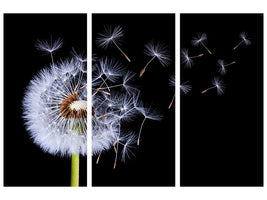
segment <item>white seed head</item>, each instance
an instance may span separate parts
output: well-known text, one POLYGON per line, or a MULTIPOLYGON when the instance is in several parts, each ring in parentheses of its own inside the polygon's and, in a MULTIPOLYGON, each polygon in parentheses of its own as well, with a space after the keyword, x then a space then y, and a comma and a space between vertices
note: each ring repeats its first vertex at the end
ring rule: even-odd
POLYGON ((28 130, 34 142, 44 151, 54 155, 69 156, 73 153, 78 153, 82 155, 87 155, 87 110, 86 106, 87 96, 87 88, 83 86, 87 84, 87 74, 83 72, 86 68, 83 63, 73 59, 67 59, 59 63, 54 65, 50 68, 45 68, 38 73, 30 82, 26 90, 23 102, 23 116, 27 130, 28 130))

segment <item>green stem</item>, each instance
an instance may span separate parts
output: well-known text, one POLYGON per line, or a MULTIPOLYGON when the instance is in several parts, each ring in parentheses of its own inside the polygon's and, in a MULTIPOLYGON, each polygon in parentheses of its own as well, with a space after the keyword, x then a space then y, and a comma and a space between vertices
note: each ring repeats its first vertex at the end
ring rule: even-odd
POLYGON ((79 154, 77 154, 73 153, 71 159, 71 187, 78 187, 79 185, 79 154))

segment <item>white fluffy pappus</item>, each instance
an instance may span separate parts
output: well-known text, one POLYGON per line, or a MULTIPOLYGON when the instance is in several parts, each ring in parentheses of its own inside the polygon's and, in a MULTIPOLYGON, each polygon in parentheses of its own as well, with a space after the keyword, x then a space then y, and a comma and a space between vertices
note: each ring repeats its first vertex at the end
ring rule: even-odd
MULTIPOLYGON (((74 58, 68 59, 56 64, 52 64, 50 68, 44 68, 31 80, 26 90, 24 98, 22 103, 23 107, 23 116, 27 130, 28 130, 33 141, 44 151, 54 155, 69 156, 74 153, 82 155, 87 155, 87 89, 86 91, 87 77, 86 64, 80 60, 76 54, 74 58)), ((42 48, 42 43, 38 42, 39 48, 42 48)), ((44 45, 44 48, 52 49, 44 45)), ((56 44, 51 44, 53 48, 56 44)))
MULTIPOLYGON (((97 157, 96 163, 98 164, 103 154, 108 151, 115 150, 114 167, 115 169, 119 159, 124 162, 134 156, 134 149, 137 148, 137 142, 139 145, 140 136, 140 132, 138 136, 134 130, 131 130, 129 125, 135 123, 135 119, 143 115, 145 119, 160 120, 161 118, 157 111, 150 107, 148 108, 144 107, 139 98, 140 92, 133 83, 136 78, 135 73, 125 69, 118 61, 106 57, 97 59, 93 66, 92 91, 92 154, 97 157)), ((142 127, 144 122, 140 126, 142 127)))

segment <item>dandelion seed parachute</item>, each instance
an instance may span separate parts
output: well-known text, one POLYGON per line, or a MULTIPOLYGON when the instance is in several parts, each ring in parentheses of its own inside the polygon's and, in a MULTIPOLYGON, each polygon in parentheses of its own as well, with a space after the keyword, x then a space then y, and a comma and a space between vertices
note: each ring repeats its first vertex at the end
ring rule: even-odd
POLYGON ((147 63, 144 67, 140 72, 139 76, 142 77, 146 70, 146 69, 152 61, 156 58, 157 58, 163 67, 164 67, 168 66, 171 60, 170 57, 170 53, 166 45, 160 42, 149 41, 145 46, 145 48, 144 53, 147 55, 152 57, 147 63))
POLYGON ((207 37, 206 33, 201 33, 203 34, 198 34, 197 37, 193 37, 192 42, 193 45, 196 46, 201 45, 207 50, 209 54, 212 54, 210 50, 209 50, 205 44, 205 43, 207 39, 207 37))
POLYGON ((212 84, 215 85, 213 86, 217 88, 217 93, 218 95, 222 95, 224 92, 225 87, 224 86, 224 82, 220 79, 217 77, 216 77, 212 80, 212 84))
POLYGON ((192 87, 189 83, 188 85, 188 81, 181 83, 180 86, 180 91, 181 95, 185 95, 189 93, 191 91, 192 87))
POLYGON ((64 41, 60 38, 53 40, 51 37, 50 41, 44 40, 37 40, 37 41, 35 45, 35 46, 37 49, 46 53, 51 53, 57 50, 62 47, 63 42, 64 41))
POLYGON ((181 51, 181 55, 182 63, 185 64, 186 67, 191 68, 192 67, 194 63, 192 59, 190 58, 188 54, 188 50, 186 49, 182 49, 181 51))
POLYGON ((167 46, 163 43, 162 42, 158 42, 150 41, 145 46, 145 48, 144 53, 149 56, 152 57, 156 57, 162 65, 163 66, 165 67, 169 65, 171 60, 170 55, 170 51, 169 51, 167 46))
MULTIPOLYGON (((26 90, 23 102, 23 116, 27 128, 35 144, 37 144, 44 151, 54 155, 70 156, 74 153, 83 155, 87 155, 87 93, 85 85, 87 84, 87 77, 86 64, 75 58, 70 58, 53 65, 49 68, 45 68, 38 73, 30 82, 26 90)), ((40 43, 39 41, 38 45, 40 49, 46 49, 46 42, 40 43)), ((58 47, 58 40, 51 46, 58 47)))
POLYGON ((222 75, 226 74, 227 70, 226 67, 230 66, 231 65, 237 63, 234 61, 230 63, 226 64, 225 64, 224 60, 220 60, 222 59, 218 60, 218 65, 220 68, 219 69, 219 73, 222 75))
POLYGON ((96 39, 96 42, 98 46, 103 48, 106 49, 113 44, 114 45, 115 45, 118 50, 122 53, 129 62, 131 62, 131 61, 124 51, 119 47, 121 43, 123 35, 123 31, 121 27, 119 26, 117 26, 113 27, 112 25, 108 25, 104 27, 104 31, 103 33, 99 33, 99 35, 96 39))
POLYGON ((224 84, 223 80, 219 79, 218 77, 214 77, 212 81, 211 82, 213 86, 206 89, 201 92, 203 94, 209 91, 209 90, 216 89, 217 91, 217 93, 219 96, 223 94, 224 92, 225 87, 224 84))
POLYGON ((247 33, 244 32, 240 33, 240 35, 241 41, 232 49, 235 50, 242 44, 246 45, 246 46, 251 44, 251 42, 252 41, 248 40, 247 35, 247 33))

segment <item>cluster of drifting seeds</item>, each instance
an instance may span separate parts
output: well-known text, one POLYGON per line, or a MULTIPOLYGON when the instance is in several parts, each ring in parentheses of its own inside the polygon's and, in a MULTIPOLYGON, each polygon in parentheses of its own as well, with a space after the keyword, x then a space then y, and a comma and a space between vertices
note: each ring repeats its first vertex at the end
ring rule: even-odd
MULTIPOLYGON (((203 54, 205 53, 201 53, 197 55, 190 55, 188 51, 188 49, 182 49, 181 52, 181 60, 182 64, 184 64, 186 68, 191 68, 194 64, 194 60, 195 60, 205 55, 203 54)), ((213 89, 216 89, 218 95, 223 95, 224 91, 225 88, 224 83, 221 77, 214 77, 211 82, 212 85, 201 92, 203 94, 213 89)), ((203 47, 211 56, 213 54, 208 48, 206 45, 207 37, 208 36, 204 33, 200 34, 199 34, 195 37, 193 37, 192 41, 192 45, 195 46, 199 46, 203 47)), ((235 64, 236 62, 234 61, 230 62, 226 62, 223 60, 219 59, 217 62, 219 69, 218 71, 220 75, 221 76, 225 75, 229 66, 235 64)), ((189 81, 185 81, 180 84, 180 89, 181 95, 185 95, 189 93, 191 91, 192 87, 189 83, 189 81)), ((241 41, 232 49, 235 50, 241 45, 250 45, 251 41, 247 38, 247 34, 243 32, 240 35, 241 41)))
MULTIPOLYGON (((99 163, 100 157, 104 152, 114 149, 115 156, 113 168, 115 168, 119 159, 125 162, 126 159, 131 158, 134 154, 133 150, 140 144, 140 138, 143 126, 146 120, 161 120, 162 117, 157 110, 150 105, 144 104, 140 99, 140 94, 142 91, 136 88, 134 84, 139 78, 143 76, 148 66, 153 65, 152 61, 157 59, 161 64, 163 66, 167 66, 170 61, 170 57, 168 49, 163 43, 150 41, 145 46, 144 53, 151 58, 138 75, 131 71, 118 60, 107 55, 98 58, 99 55, 93 55, 92 70, 92 154, 97 157, 96 163, 99 163), (134 131, 129 128, 135 119, 142 117, 143 119, 138 132, 134 131)), ((118 55, 122 54, 125 59, 129 62, 131 62, 132 57, 127 55, 121 48, 121 45, 123 37, 123 29, 119 26, 106 25, 102 33, 99 33, 96 39, 96 43, 99 48, 113 48, 114 50, 118 49, 118 55)))

